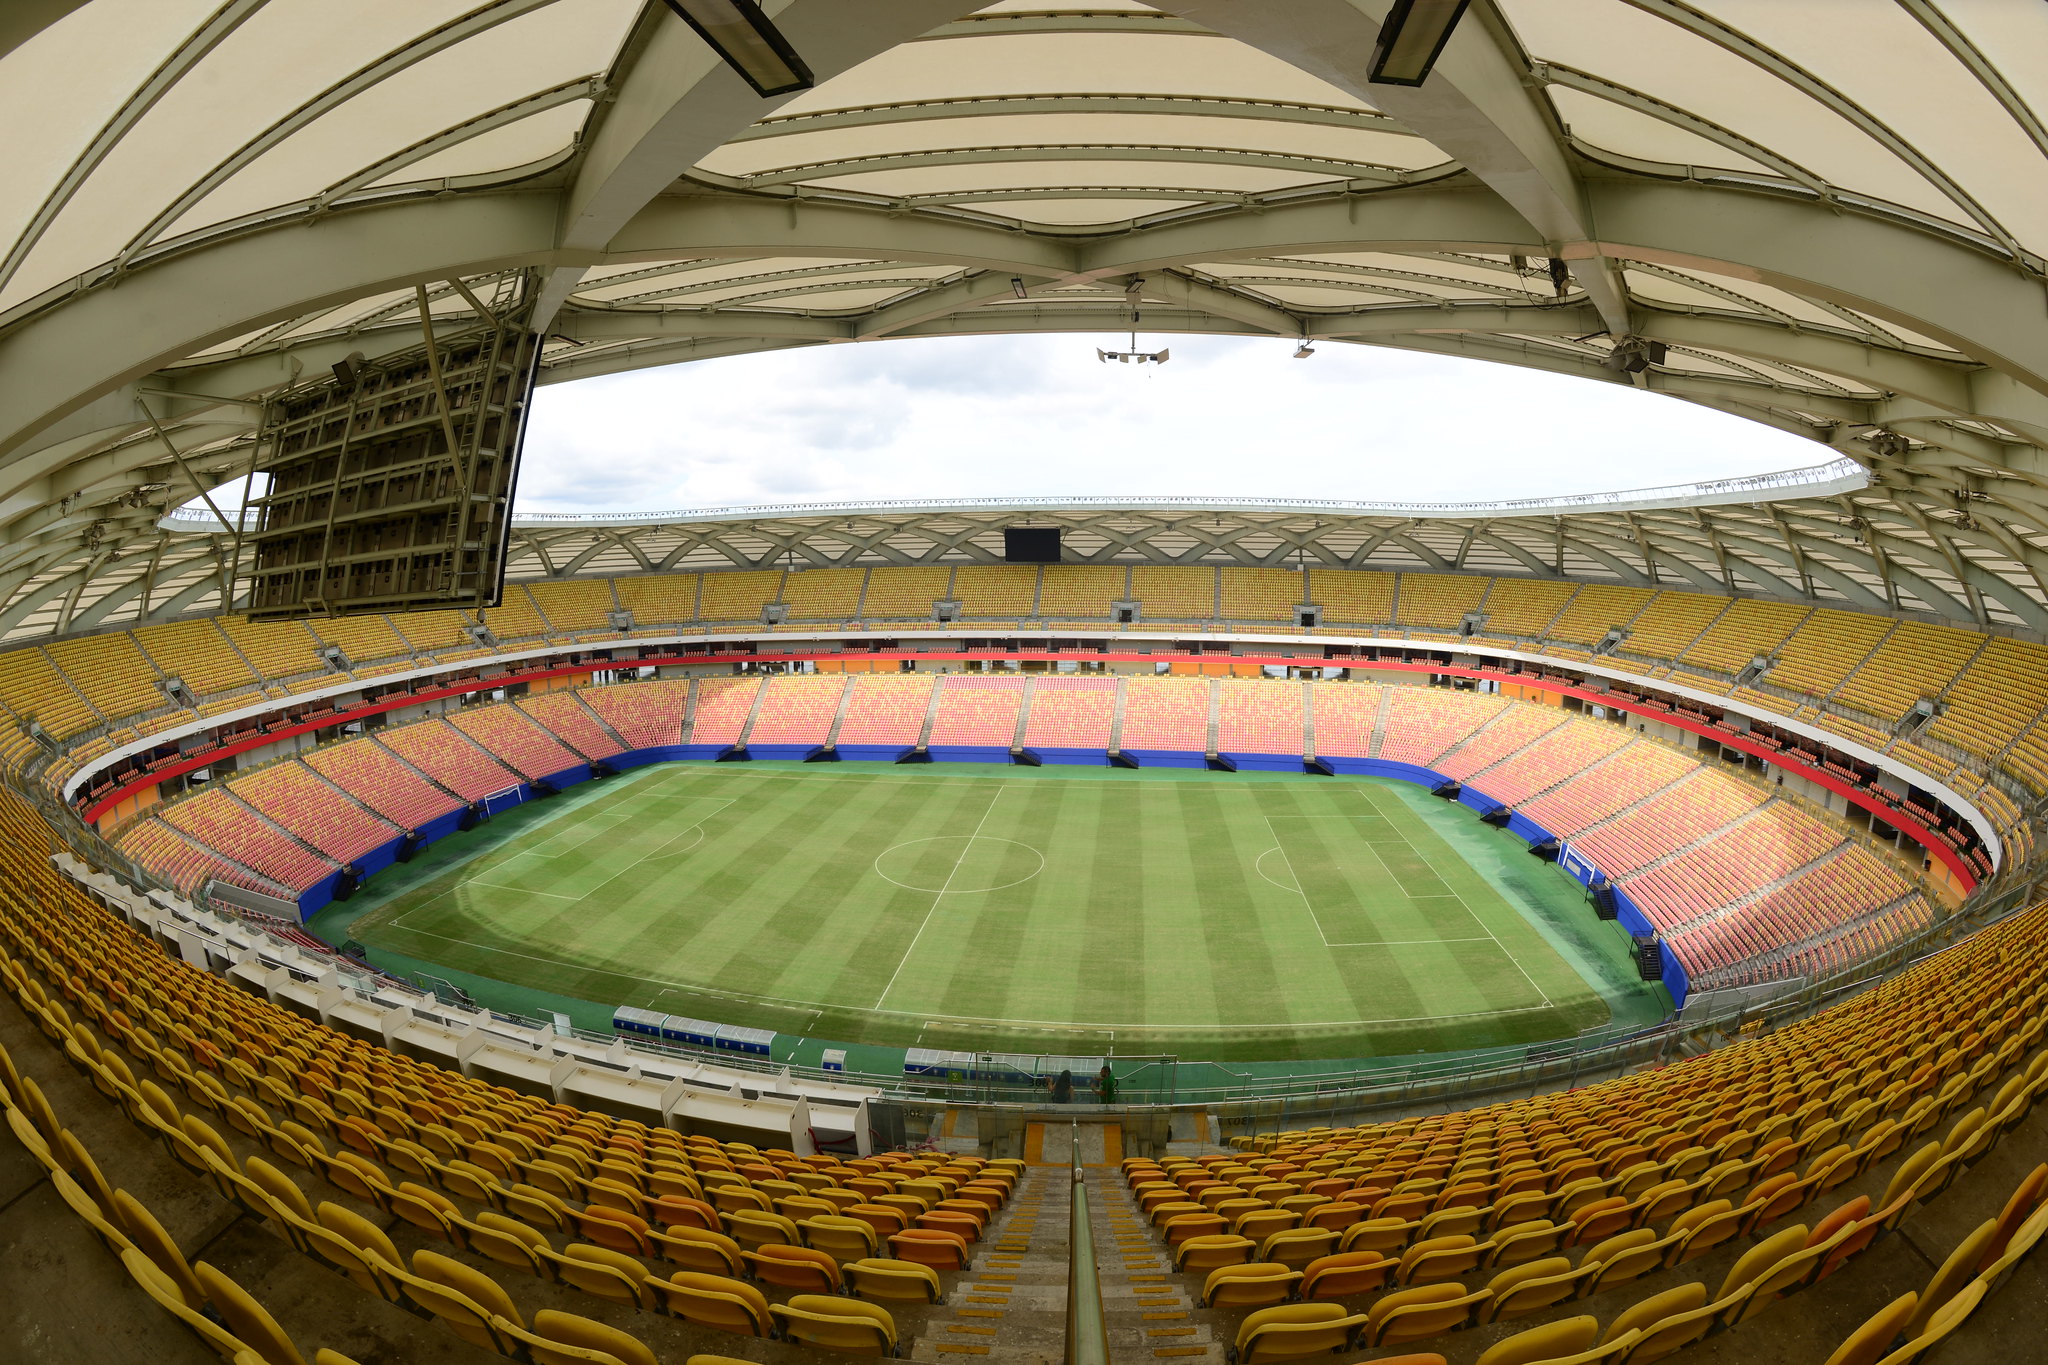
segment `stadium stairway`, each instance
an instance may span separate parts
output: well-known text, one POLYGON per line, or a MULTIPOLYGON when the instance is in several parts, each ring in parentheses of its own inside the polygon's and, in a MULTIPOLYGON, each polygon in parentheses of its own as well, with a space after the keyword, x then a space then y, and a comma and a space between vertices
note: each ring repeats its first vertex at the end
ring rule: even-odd
POLYGON ((1166 1253, 1148 1234, 1146 1223, 1115 1167, 1085 1168, 1105 1319, 1114 1361, 1182 1360, 1223 1362, 1226 1358, 1224 1344, 1216 1339, 1208 1313, 1198 1309, 1166 1253))
POLYGON ((978 1247, 974 1266, 950 1290, 944 1303, 931 1309, 908 1355, 924 1362, 966 1359, 1016 1365, 1050 1365, 1063 1355, 1068 1251, 1065 1166, 1029 1166, 1002 1215, 991 1226, 978 1247))

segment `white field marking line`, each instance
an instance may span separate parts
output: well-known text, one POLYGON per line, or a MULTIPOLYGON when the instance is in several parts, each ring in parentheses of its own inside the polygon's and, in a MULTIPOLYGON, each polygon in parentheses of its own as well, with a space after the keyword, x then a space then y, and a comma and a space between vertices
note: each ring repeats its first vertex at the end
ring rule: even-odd
MULTIPOLYGON (((963 838, 963 836, 927 836, 895 844, 879 854, 871 865, 876 874, 892 884, 914 892, 932 894, 932 888, 912 886, 891 877, 881 869, 881 860, 898 849, 921 843, 963 838)), ((958 894, 982 894, 1009 888, 1034 878, 1042 873, 1046 862, 1044 854, 1034 846, 1022 841, 990 836, 991 842, 1005 842, 1032 851, 1039 861, 1038 867, 1032 872, 1011 882, 996 886, 963 890, 958 894)), ((956 859, 954 870, 971 851, 971 844, 980 836, 964 836, 969 846, 956 859)), ((952 874, 949 870, 948 885, 952 874)))
POLYGON ((559 893, 554 893, 490 882, 472 880, 461 884, 466 887, 479 887, 487 889, 503 890, 517 894, 546 896, 573 901, 580 901, 584 897, 559 893))
POLYGON ((1255 860, 1254 869, 1264 880, 1284 891, 1298 895, 1302 894, 1301 886, 1297 885, 1287 885, 1279 882, 1264 870, 1265 859, 1275 852, 1284 852, 1278 845, 1261 853, 1255 860))
POLYGON ((917 946, 958 870, 1006 788, 1000 784, 952 867, 908 946, 873 1008, 879 1010, 917 946))
MULTIPOLYGON (((1154 1023, 1084 1022, 945 1015, 926 1010, 898 1010, 829 1005, 824 1008, 844 1009, 852 1012, 922 1018, 932 1023, 1024 1027, 1061 1031, 1105 1031, 1113 1029, 1163 1033, 1200 1031, 1241 1033, 1295 1030, 1304 1027, 1353 1027, 1363 1024, 1421 1023, 1541 1011, 1543 1006, 1462 1012, 1457 1014, 1320 1021, 1296 1021, 1267 1025, 1183 1025, 1154 1023)), ((543 957, 422 930, 406 930, 415 937, 436 939, 472 949, 560 967, 566 966, 672 992, 753 1004, 766 1004, 821 1011, 818 1001, 742 993, 631 975, 602 967, 581 967, 560 957, 543 957)))
MULTIPOLYGON (((495 883, 472 878, 464 878, 442 893, 408 910, 387 926, 393 929, 403 928, 405 922, 414 915, 468 887, 479 887, 577 901, 583 900, 611 881, 650 860, 692 850, 702 843, 704 836, 701 826, 704 821, 722 812, 726 807, 736 803, 736 798, 691 797, 686 799, 697 801, 718 802, 718 808, 708 812, 696 822, 679 830, 661 845, 662 849, 685 833, 696 833, 697 842, 684 849, 677 849, 645 855, 582 895, 569 895, 495 883)), ((532 850, 521 850, 491 864, 489 870, 495 870, 525 856, 555 857, 561 855, 535 855, 532 850)), ((420 934, 426 931, 408 930, 420 934)), ((623 816, 617 824, 625 822, 623 816)))
MULTIPOLYGON (((1449 880, 1438 874, 1432 863, 1429 870, 1445 885, 1451 896, 1455 897, 1471 919, 1481 927, 1499 950, 1517 969, 1537 992, 1543 1003, 1542 1008, 1555 1008, 1554 1003, 1512 951, 1508 950, 1484 919, 1465 901, 1461 893, 1457 892, 1449 880)), ((1362 787, 1357 789, 1378 812, 1379 807, 1372 797, 1370 789, 1362 787)))
MULTIPOLYGON (((1317 929, 1318 936, 1325 948, 1340 946, 1356 946, 1334 944, 1328 939, 1326 931, 1312 902, 1306 893, 1296 870, 1292 867, 1291 860, 1280 840, 1277 831, 1263 809, 1259 812, 1268 825, 1269 835, 1275 839, 1275 848, 1281 852, 1283 864, 1287 867, 1288 875, 1296 882, 1294 891, 1300 898, 1317 929)), ((1380 858, 1370 842, 1363 842, 1362 847, 1374 857, 1388 877, 1392 877, 1391 871, 1380 858)))
POLYGON ((1336 948, 1412 946, 1431 945, 1447 943, 1484 942, 1489 940, 1482 937, 1462 937, 1458 938, 1437 938, 1406 940, 1363 941, 1348 943, 1336 943, 1328 946, 1336 948))

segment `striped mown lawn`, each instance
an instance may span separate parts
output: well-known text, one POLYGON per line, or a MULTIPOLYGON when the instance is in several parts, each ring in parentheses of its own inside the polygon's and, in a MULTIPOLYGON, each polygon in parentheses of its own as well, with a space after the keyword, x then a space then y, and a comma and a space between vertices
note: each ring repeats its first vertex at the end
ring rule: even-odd
POLYGON ((1159 1052, 1218 1058, 1337 1057, 1459 1048, 1569 1036, 1608 1021, 1609 1001, 1630 990, 1615 968, 1624 948, 1590 933, 1582 892, 1507 835, 1409 785, 1365 779, 1014 767, 674 763, 632 772, 446 840, 418 863, 382 874, 344 914, 365 944, 541 991, 822 1038, 970 1050, 1159 1052))

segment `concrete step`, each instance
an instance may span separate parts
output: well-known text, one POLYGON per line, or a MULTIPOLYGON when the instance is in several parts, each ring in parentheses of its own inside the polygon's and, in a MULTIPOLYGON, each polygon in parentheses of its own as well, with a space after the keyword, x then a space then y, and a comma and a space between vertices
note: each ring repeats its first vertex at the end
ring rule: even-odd
POLYGON ((1224 1345, 1215 1339, 1209 1314, 1194 1305, 1163 1246, 1136 1207, 1119 1172, 1112 1167, 1085 1171, 1111 1355, 1118 1362, 1223 1361, 1224 1345))
POLYGON ((933 1309, 909 1352, 910 1359, 926 1361, 983 1361, 1013 1365, 1055 1365, 1063 1358, 1067 1275, 1066 1168, 1030 1167, 1015 1193, 976 1248, 972 1268, 952 1288, 945 1303, 933 1309))

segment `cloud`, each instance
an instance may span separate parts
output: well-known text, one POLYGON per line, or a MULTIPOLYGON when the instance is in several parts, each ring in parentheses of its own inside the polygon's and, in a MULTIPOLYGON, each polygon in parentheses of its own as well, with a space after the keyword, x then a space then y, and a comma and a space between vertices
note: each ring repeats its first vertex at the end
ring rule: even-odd
POLYGON ((701 362, 547 387, 536 397, 522 475, 521 510, 622 511, 777 502, 959 496, 1186 495, 1424 501, 1536 496, 1681 483, 1825 462, 1826 448, 1768 427, 1629 387, 1456 358, 1324 343, 1310 361, 1292 361, 1290 341, 1190 336, 1164 338, 1174 355, 1167 366, 1098 364, 1094 346, 1123 346, 1126 338, 1071 335, 934 339, 826 346, 701 362))

